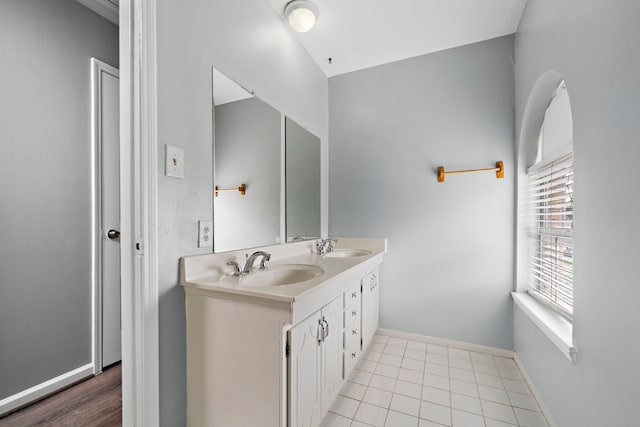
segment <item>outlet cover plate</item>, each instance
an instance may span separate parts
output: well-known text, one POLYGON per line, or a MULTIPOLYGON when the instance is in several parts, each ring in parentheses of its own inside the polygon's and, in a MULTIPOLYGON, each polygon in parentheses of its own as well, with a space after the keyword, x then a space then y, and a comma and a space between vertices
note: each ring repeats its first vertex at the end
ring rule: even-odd
POLYGON ((198 237, 198 248, 204 248, 213 247, 213 221, 204 221, 202 220, 198 222, 198 230, 199 228, 198 237))
POLYGON ((166 149, 165 174, 167 176, 178 178, 184 178, 184 151, 176 147, 168 146, 167 144, 166 149))

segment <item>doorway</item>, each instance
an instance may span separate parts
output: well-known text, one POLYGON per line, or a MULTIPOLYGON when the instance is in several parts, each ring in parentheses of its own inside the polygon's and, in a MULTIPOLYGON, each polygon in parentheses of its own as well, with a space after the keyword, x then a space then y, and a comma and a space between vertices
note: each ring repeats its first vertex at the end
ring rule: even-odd
MULTIPOLYGON (((0 325, 0 417, 89 377, 120 358, 120 291, 100 293, 100 307, 105 308, 114 300, 118 311, 108 310, 116 322, 104 320, 98 365, 94 342, 95 317, 94 262, 93 186, 94 150, 92 146, 91 85, 91 58, 95 56, 113 65, 119 66, 119 27, 74 0, 34 1, 7 0, 0 3, 0 39, 10 41, 3 51, 6 61, 0 72, 0 140, 4 155, 0 161, 0 325), (106 340, 117 333, 115 348, 106 340)), ((105 140, 119 140, 119 81, 102 79, 114 96, 104 98, 101 114, 112 123, 102 132, 105 140)), ((105 222, 106 230, 119 230, 119 173, 117 163, 110 176, 100 177, 116 190, 115 195, 104 192, 102 196, 115 199, 116 203, 104 202, 116 215, 115 224, 105 222)), ((119 243, 106 239, 99 251, 112 255, 111 266, 105 266, 100 273, 114 270, 117 280, 120 276, 119 243)), ((121 150, 117 146, 101 153, 104 157, 119 160, 121 150)))
POLYGON ((91 58, 92 99, 92 135, 93 227, 93 239, 94 321, 94 348, 93 353, 94 373, 101 372, 104 368, 121 361, 121 290, 120 267, 120 164, 119 121, 119 73, 117 69, 95 58, 91 58))
POLYGON ((92 375, 94 371, 93 309, 92 240, 91 206, 90 57, 97 56, 120 68, 121 245, 122 319, 122 425, 159 425, 157 233, 156 205, 157 191, 156 74, 156 2, 141 0, 81 0, 37 1, 5 0, 0 3, 0 39, 12 41, 5 52, 5 66, 1 68, 0 133, 4 154, 0 159, 0 250, 4 251, 0 259, 0 417, 92 375), (115 37, 107 54, 96 52, 111 31, 115 37), (115 32, 82 5, 91 6, 94 11, 116 24, 115 32), (79 144, 84 151, 79 154, 70 144, 79 144), (80 62, 78 45, 84 48, 80 62), (113 12, 103 14, 106 5, 113 12), (36 298, 35 303, 21 304, 36 298), (78 238, 78 229, 85 233, 78 238))

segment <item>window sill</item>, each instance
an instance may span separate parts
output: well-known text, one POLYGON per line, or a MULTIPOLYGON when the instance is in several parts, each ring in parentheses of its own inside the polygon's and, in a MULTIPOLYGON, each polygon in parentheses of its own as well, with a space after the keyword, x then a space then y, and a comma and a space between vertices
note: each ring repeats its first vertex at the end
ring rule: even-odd
POLYGON ((541 330, 561 351, 572 363, 576 364, 577 348, 573 343, 572 334, 572 324, 565 318, 539 302, 529 295, 525 293, 512 292, 511 294, 515 303, 541 330))

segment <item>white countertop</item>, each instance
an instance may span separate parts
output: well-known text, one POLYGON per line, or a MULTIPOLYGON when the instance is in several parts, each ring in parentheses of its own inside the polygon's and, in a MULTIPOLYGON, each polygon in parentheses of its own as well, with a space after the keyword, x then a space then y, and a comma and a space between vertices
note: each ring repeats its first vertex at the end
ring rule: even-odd
MULTIPOLYGON (((338 238, 338 243, 334 245, 335 249, 357 249, 369 251, 370 254, 355 257, 331 258, 315 254, 315 240, 219 253, 186 257, 181 259, 181 283, 187 291, 192 290, 220 292, 241 296, 293 303, 301 297, 313 291, 329 285, 333 280, 349 273, 352 269, 361 270, 355 267, 367 268, 381 263, 383 255, 386 251, 386 239, 342 238, 338 238), (245 254, 250 254, 257 250, 262 250, 271 254, 271 261, 267 263, 267 268, 287 264, 298 264, 319 267, 324 273, 302 282, 288 285, 258 287, 242 285, 243 279, 231 275, 232 268, 226 265, 229 260, 244 264, 245 254)), ((260 271, 256 269, 251 275, 260 275, 260 271)))

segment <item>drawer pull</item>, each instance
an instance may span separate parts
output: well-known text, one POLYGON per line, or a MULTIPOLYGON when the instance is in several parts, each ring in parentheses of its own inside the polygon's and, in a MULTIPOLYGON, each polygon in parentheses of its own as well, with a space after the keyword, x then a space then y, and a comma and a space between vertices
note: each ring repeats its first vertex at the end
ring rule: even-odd
POLYGON ((352 335, 357 335, 357 330, 352 330, 352 335))
POLYGON ((357 297, 357 293, 355 292, 352 293, 352 298, 356 298, 357 297))
POLYGON ((353 310, 355 311, 352 311, 352 315, 353 317, 357 316, 357 311, 353 310))
POLYGON ((351 354, 352 358, 356 358, 356 353, 354 352, 351 354))

